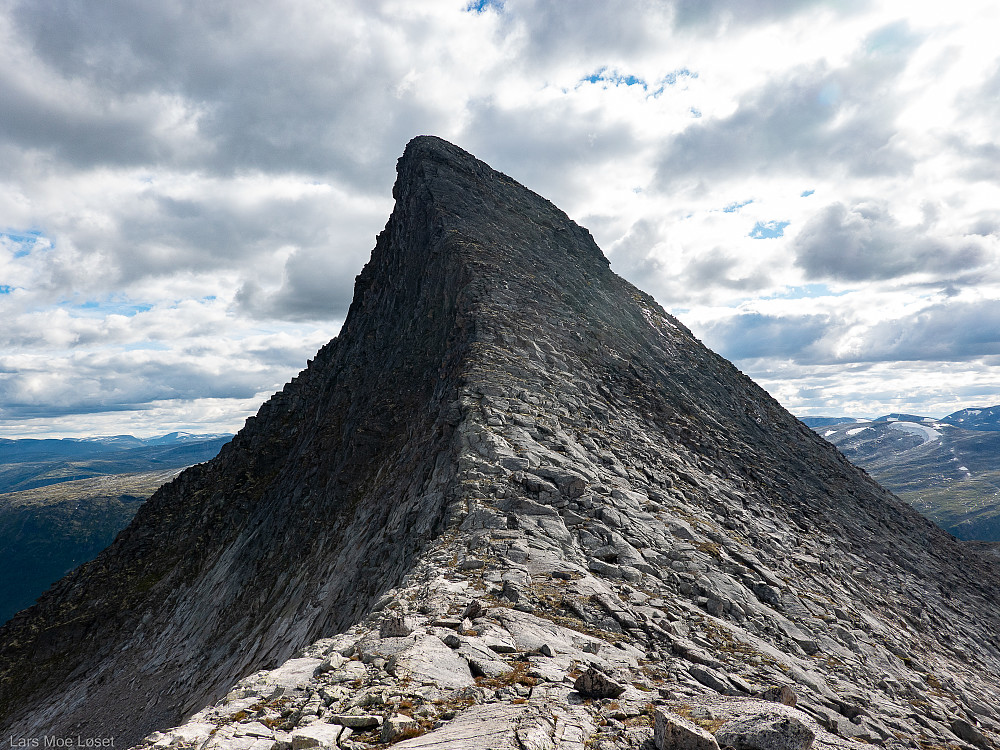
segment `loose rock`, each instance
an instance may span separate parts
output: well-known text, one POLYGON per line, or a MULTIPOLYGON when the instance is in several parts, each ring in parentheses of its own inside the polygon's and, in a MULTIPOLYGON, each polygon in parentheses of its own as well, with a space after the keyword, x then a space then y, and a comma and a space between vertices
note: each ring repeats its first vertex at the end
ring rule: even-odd
POLYGON ((583 696, 598 698, 617 698, 625 692, 625 686, 614 680, 592 666, 577 678, 573 687, 583 696))

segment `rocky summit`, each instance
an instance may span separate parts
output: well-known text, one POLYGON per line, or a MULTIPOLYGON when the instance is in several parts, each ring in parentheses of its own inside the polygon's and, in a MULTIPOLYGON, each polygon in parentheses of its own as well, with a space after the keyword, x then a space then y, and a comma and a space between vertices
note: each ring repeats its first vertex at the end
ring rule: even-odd
POLYGON ((275 750, 394 747, 445 750, 609 750, 613 748, 991 748, 1000 739, 1000 582, 991 548, 959 543, 880 487, 640 291, 614 274, 590 234, 542 198, 449 143, 420 136, 399 159, 393 212, 358 280, 347 320, 340 333, 210 462, 188 470, 157 492, 104 553, 65 578, 0 631, 0 712, 4 742, 22 748, 46 736, 156 748, 275 750))

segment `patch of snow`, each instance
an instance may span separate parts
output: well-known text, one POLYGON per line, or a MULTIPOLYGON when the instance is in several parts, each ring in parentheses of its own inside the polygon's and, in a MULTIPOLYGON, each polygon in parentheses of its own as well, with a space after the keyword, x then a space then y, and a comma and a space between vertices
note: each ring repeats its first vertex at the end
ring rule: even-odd
POLYGON ((867 427, 862 427, 858 428, 855 428, 847 431, 846 434, 848 436, 852 436, 869 429, 871 429, 867 427))
POLYGON ((940 439, 940 433, 934 428, 921 424, 910 422, 897 421, 890 424, 890 428, 903 431, 912 434, 917 435, 923 438, 923 444, 940 439))
POLYGON ((960 466, 959 465, 958 470, 966 471, 967 472, 970 470, 965 466, 960 466))
POLYGON ((824 437, 828 437, 836 433, 836 430, 829 430, 824 433, 824 437))

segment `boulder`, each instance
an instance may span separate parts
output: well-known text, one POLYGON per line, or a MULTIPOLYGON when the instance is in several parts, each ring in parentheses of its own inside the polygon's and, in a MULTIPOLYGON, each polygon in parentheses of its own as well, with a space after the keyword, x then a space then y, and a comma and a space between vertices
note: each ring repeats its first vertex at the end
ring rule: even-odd
POLYGON ((401 714, 394 714, 386 718, 382 726, 381 734, 380 738, 383 743, 390 743, 406 736, 414 736, 420 729, 418 722, 409 716, 401 714))
POLYGON ((735 750, 810 750, 815 739, 815 733, 799 719, 779 713, 766 713, 734 718, 721 726, 715 733, 715 739, 719 744, 731 747, 735 750))
POLYGON ((587 671, 580 675, 574 683, 574 689, 584 696, 595 698, 617 698, 625 692, 626 687, 603 673, 594 667, 590 667, 587 671))
POLYGON ((413 630, 412 626, 408 623, 404 617, 400 615, 392 614, 385 617, 380 624, 379 633, 380 638, 404 637, 410 635, 413 630))
POLYGON ((291 734, 291 750, 305 750, 309 748, 338 748, 338 739, 343 729, 342 727, 334 724, 317 723, 293 730, 291 734))
POLYGON ((475 684, 467 661, 453 651, 435 636, 425 636, 420 638, 410 647, 392 656, 387 665, 388 672, 401 679, 410 679, 417 682, 432 683, 439 687, 458 688, 475 684))
POLYGON ((795 707, 797 703, 797 697, 795 692, 789 685, 784 685, 778 686, 771 686, 756 694, 755 697, 772 702, 779 703, 791 707, 795 707))
POLYGON ((708 732, 687 719, 675 714, 656 709, 654 716, 654 745, 657 750, 719 750, 719 746, 715 738, 708 732))

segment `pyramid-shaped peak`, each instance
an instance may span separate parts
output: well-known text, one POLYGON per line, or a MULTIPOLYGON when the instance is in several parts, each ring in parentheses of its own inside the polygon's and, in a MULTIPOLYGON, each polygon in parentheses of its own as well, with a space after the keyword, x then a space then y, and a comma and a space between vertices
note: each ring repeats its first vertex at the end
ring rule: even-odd
POLYGON ((482 163, 471 154, 458 146, 440 137, 431 135, 420 135, 414 137, 408 142, 400 159, 401 161, 420 160, 425 159, 435 161, 450 161, 457 164, 464 163, 471 165, 482 163))
MULTIPOLYGON (((343 747, 375 747, 424 729, 444 734, 401 741, 398 747, 489 747, 558 746, 557 727, 571 727, 575 745, 621 748, 648 746, 663 711, 684 705, 725 718, 749 705, 766 719, 794 720, 825 747, 854 747, 844 736, 886 743, 896 737, 926 737, 930 747, 1000 732, 998 579, 992 566, 883 490, 643 293, 613 273, 590 233, 545 199, 445 140, 420 135, 399 159, 393 211, 358 281, 343 330, 210 462, 190 469, 154 494, 108 550, 70 574, 0 631, 0 736, 117 737, 116 747, 193 717, 186 731, 150 739, 149 746, 257 747, 249 723, 265 745, 304 742, 309 732, 335 733, 343 747), (778 716, 750 693, 800 702, 778 716), (574 690, 620 696, 620 704, 585 701, 574 690), (462 744, 488 727, 491 739, 462 744)), ((748 746, 731 726, 718 744, 748 746)))
POLYGON ((455 218, 463 220, 466 226, 479 225, 481 231, 493 228, 488 222, 519 224, 521 229, 535 229, 525 224, 535 223, 535 228, 546 227, 560 231, 571 231, 585 239, 584 243, 600 258, 604 258, 589 232, 575 223, 561 210, 549 201, 502 172, 496 170, 470 153, 451 143, 435 136, 418 136, 409 142, 397 163, 397 180, 393 191, 395 199, 415 191, 454 214, 455 218))

